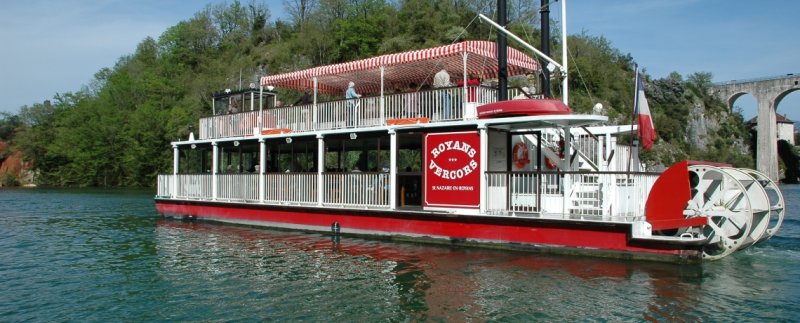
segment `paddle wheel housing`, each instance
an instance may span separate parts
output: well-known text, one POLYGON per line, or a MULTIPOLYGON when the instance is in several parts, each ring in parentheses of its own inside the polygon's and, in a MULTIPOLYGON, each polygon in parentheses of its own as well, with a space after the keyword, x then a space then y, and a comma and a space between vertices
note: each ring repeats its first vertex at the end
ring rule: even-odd
POLYGON ((762 174, 754 170, 712 165, 701 162, 682 161, 672 166, 659 177, 649 195, 645 209, 645 215, 653 237, 695 238, 705 240, 702 257, 712 260, 724 257, 739 249, 743 249, 768 239, 780 228, 784 215, 784 203, 782 194, 775 183, 762 174))

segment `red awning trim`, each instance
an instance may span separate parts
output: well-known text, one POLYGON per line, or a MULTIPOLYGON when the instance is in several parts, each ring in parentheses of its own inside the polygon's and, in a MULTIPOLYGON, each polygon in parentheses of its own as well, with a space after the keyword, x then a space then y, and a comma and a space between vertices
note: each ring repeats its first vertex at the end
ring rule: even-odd
MULTIPOLYGON (((261 85, 297 90, 313 86, 313 77, 318 78, 318 91, 332 95, 343 94, 349 81, 355 82, 358 93, 380 93, 380 67, 385 66, 384 79, 386 88, 405 87, 412 82, 419 84, 430 84, 435 73, 443 67, 451 74, 451 81, 455 83, 463 78, 463 67, 462 53, 467 53, 467 73, 474 74, 481 78, 495 78, 497 73, 496 43, 487 41, 467 41, 438 47, 384 55, 355 61, 316 67, 304 70, 261 77, 261 85)), ((515 49, 508 47, 508 70, 509 76, 517 75, 539 70, 539 64, 535 59, 515 49)))

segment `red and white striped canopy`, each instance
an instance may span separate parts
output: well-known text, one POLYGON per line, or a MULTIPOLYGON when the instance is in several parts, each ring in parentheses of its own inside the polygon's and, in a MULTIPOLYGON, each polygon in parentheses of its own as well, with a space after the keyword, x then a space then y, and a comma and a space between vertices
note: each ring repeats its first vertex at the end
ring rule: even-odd
MULTIPOLYGON (((487 41, 466 41, 433 48, 384 55, 355 61, 323 66, 292 72, 261 77, 261 85, 288 89, 301 90, 313 87, 313 78, 317 78, 319 92, 331 95, 343 94, 350 81, 355 82, 358 93, 380 93, 381 76, 380 67, 384 67, 384 82, 386 88, 406 88, 409 83, 430 84, 436 72, 444 68, 450 73, 452 83, 463 79, 464 63, 462 54, 467 57, 466 68, 467 74, 473 74, 483 79, 497 77, 497 68, 496 43, 487 41)), ((540 70, 540 66, 535 59, 509 46, 507 51, 508 75, 512 76, 540 70)))

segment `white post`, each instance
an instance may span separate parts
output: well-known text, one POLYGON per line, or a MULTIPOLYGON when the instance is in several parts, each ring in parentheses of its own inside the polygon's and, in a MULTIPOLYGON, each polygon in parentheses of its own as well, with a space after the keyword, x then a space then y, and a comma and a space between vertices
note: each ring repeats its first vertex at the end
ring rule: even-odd
POLYGON ((263 203, 265 199, 266 194, 266 184, 264 176, 265 171, 266 167, 265 162, 266 164, 266 140, 263 138, 259 138, 260 153, 259 164, 258 176, 259 194, 259 202, 263 203))
POLYGON ((609 143, 607 157, 611 157, 608 161, 609 167, 609 171, 623 171, 617 167, 618 163, 614 160, 618 160, 620 158, 627 158, 620 153, 622 152, 616 152, 617 144, 617 139, 609 135, 607 141, 609 143), (615 156, 609 156, 613 150, 615 156))
POLYGON ((217 175, 219 163, 218 146, 216 142, 212 142, 212 196, 212 200, 216 200, 218 192, 217 191, 217 175))
POLYGON ((317 129, 318 120, 317 94, 318 96, 318 81, 317 77, 313 77, 313 120, 314 128, 317 129))
POLYGON ((254 135, 260 135, 261 131, 263 130, 263 126, 262 122, 263 118, 263 86, 259 86, 259 109, 257 125, 258 127, 258 134, 254 133, 254 135))
POLYGON ((562 83, 563 103, 568 105, 568 57, 567 48, 568 50, 567 41, 567 29, 566 0, 561 0, 562 10, 562 40, 563 44, 562 53, 562 60, 563 66, 562 75, 563 79, 562 83))
POLYGON ((323 135, 318 134, 316 138, 318 139, 318 160, 317 162, 318 166, 317 173, 318 171, 317 190, 317 205, 322 206, 323 202, 324 194, 323 190, 324 186, 323 178, 325 157, 325 150, 324 148, 325 144, 323 135))
POLYGON ((480 198, 479 213, 481 214, 485 214, 487 209, 487 196, 488 192, 487 183, 488 157, 489 153, 488 134, 488 130, 485 124, 478 125, 479 132, 480 148, 480 161, 479 170, 480 174, 479 193, 480 198))
POLYGON ((385 115, 385 101, 384 90, 385 86, 384 82, 385 70, 385 66, 380 66, 380 105, 379 103, 380 114, 381 124, 384 125, 386 120, 385 115))
MULTIPOLYGON (((563 129, 564 133, 564 146, 562 152, 564 159, 560 163, 560 169, 567 171, 572 171, 573 169, 571 161, 571 127, 566 127, 563 129)), ((569 211, 568 208, 571 204, 572 178, 573 174, 564 174, 562 183, 564 191, 563 207, 563 211, 566 215, 569 211)))
POLYGON ((462 79, 463 83, 462 96, 462 120, 466 119, 468 114, 466 110, 467 110, 469 105, 468 100, 468 94, 467 96, 468 87, 467 80, 468 82, 467 71, 468 53, 464 52, 462 54, 462 62, 463 72, 462 79))
POLYGON ((171 197, 174 198, 178 196, 178 186, 177 188, 178 180, 179 158, 179 150, 177 145, 173 145, 173 167, 172 188, 171 197))
MULTIPOLYGON (((397 134, 394 129, 390 129, 388 133, 390 137, 390 164, 389 169, 390 169, 388 181, 389 185, 389 208, 394 211, 397 207, 397 201, 396 197, 397 187, 395 181, 397 174, 397 144, 398 146, 397 134)), ((377 189, 383 189, 382 187, 377 189)))

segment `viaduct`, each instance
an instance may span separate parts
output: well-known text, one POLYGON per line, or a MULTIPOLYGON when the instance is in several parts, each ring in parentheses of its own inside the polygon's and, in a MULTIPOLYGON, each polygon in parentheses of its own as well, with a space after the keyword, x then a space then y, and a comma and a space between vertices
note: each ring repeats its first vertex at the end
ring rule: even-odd
POLYGON ((713 88, 717 95, 731 108, 734 101, 744 94, 751 94, 757 100, 757 137, 756 168, 773 180, 778 180, 777 128, 776 121, 776 109, 781 100, 790 93, 800 89, 800 74, 788 74, 780 76, 745 80, 737 80, 714 84, 713 88))

